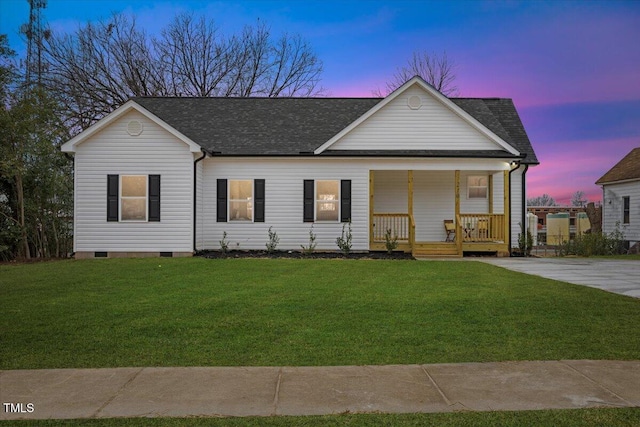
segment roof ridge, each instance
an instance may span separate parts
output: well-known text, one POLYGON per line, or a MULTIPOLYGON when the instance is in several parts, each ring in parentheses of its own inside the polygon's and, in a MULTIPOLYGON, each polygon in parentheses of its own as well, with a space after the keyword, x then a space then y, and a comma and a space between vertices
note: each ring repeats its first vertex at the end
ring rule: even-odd
POLYGON ((380 97, 239 97, 209 96, 134 96, 129 98, 134 100, 137 99, 177 99, 192 100, 197 99, 238 100, 312 100, 380 100, 385 99, 380 97))

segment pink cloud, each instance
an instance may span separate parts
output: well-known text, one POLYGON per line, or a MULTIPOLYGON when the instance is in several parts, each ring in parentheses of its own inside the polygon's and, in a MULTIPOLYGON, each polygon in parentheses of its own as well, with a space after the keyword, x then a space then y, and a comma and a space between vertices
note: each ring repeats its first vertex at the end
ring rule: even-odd
POLYGON ((576 145, 576 141, 564 142, 555 142, 547 146, 537 148, 537 154, 541 164, 530 169, 527 175, 528 197, 535 197, 546 193, 555 198, 559 204, 569 204, 572 195, 576 190, 584 191, 589 201, 600 201, 602 197, 602 188, 594 183, 612 167, 634 147, 640 146, 640 141, 636 138, 621 138, 604 140, 582 141, 576 145))

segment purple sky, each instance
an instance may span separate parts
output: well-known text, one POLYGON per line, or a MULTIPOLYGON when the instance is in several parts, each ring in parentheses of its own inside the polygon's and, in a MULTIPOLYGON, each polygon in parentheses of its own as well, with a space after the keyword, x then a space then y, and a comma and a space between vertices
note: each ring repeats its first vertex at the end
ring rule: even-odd
MULTIPOLYGON (((469 1, 227 1, 93 0, 49 0, 43 15, 53 31, 71 31, 83 23, 110 15, 111 11, 135 12, 139 24, 152 34, 162 27, 177 13, 187 11, 207 14, 228 34, 260 19, 268 23, 276 34, 283 32, 299 33, 311 43, 324 65, 322 85, 331 96, 371 96, 372 90, 383 87, 396 68, 404 64, 414 51, 444 52, 457 63, 457 83, 462 97, 508 97, 514 100, 541 163, 528 173, 529 197, 548 193, 562 203, 568 203, 572 193, 582 189, 592 201, 601 200, 601 189, 593 183, 633 148, 640 146, 640 1, 519 1, 497 2, 469 1)), ((25 49, 16 31, 28 18, 28 0, 0 0, 0 33, 8 33, 12 47, 19 52, 25 49)))

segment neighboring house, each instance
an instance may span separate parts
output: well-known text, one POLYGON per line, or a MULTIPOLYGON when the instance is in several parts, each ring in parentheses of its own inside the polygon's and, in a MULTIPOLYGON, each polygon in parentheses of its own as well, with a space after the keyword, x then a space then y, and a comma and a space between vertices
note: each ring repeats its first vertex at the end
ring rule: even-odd
POLYGON ((528 211, 536 216, 537 223, 538 239, 539 244, 545 244, 547 235, 547 219, 549 214, 553 215, 561 213, 568 214, 568 225, 569 235, 563 237, 573 239, 576 235, 583 234, 592 227, 587 216, 585 207, 567 206, 527 206, 528 211))
POLYGON ((632 245, 640 241, 640 147, 634 149, 600 178, 596 183, 603 186, 603 221, 602 228, 604 233, 611 233, 617 228, 624 234, 624 240, 630 241, 632 245))
POLYGON ((311 226, 317 238, 317 250, 337 250, 336 242, 346 222, 351 222, 353 251, 385 250, 385 230, 398 237, 399 248, 420 255, 462 255, 464 251, 495 252, 505 256, 516 243, 526 212, 525 178, 528 166, 539 164, 511 99, 447 98, 417 76, 385 98, 134 98, 62 146, 63 151, 75 154, 75 213, 74 250, 77 257, 145 255, 182 256, 201 250, 220 249, 220 240, 226 231, 230 249, 265 249, 269 226, 280 236, 279 250, 299 250, 308 243, 311 226), (456 233, 447 239, 444 220, 455 220, 456 233))

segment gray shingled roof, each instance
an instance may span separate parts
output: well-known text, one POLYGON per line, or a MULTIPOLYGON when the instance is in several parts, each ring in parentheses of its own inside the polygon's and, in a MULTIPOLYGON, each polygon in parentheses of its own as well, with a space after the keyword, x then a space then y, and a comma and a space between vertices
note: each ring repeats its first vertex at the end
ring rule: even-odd
MULTIPOLYGON (((381 101, 383 98, 196 98, 164 97, 138 97, 133 100, 211 153, 232 156, 253 155, 257 156, 310 154, 381 101)), ((519 151, 527 154, 523 162, 536 164, 537 160, 515 108, 509 99, 452 98, 451 100, 519 151)), ((434 152, 425 150, 400 154, 407 156, 439 157, 447 154, 451 157, 513 157, 509 152, 497 150, 485 153, 462 151, 434 152)), ((337 152, 330 150, 322 155, 397 156, 401 153, 367 151, 359 152, 337 152)))
POLYGON ((636 147, 630 152, 608 171, 599 179, 595 183, 601 185, 614 182, 640 179, 640 147, 636 147))

